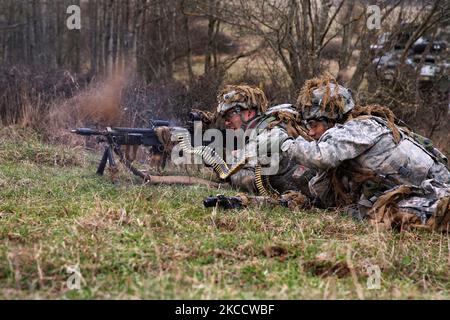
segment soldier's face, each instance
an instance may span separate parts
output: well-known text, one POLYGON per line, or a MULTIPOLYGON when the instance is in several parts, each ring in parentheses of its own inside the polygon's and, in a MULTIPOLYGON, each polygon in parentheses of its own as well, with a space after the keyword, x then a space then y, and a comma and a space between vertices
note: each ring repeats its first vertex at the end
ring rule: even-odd
POLYGON ((313 120, 309 120, 307 123, 308 135, 314 139, 315 140, 319 140, 322 135, 329 129, 329 124, 324 121, 313 120))
POLYGON ((254 117, 256 111, 252 110, 244 110, 239 113, 237 113, 233 110, 232 110, 225 114, 225 125, 227 129, 231 129, 236 130, 241 128, 243 124, 247 122, 254 117))

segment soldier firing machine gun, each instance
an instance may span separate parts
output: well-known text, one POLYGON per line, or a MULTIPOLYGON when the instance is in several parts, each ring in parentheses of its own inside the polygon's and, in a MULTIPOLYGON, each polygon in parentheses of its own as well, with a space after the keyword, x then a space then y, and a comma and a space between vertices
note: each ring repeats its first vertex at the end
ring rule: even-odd
POLYGON ((193 184, 198 183, 210 186, 218 186, 219 184, 199 178, 178 176, 174 177, 167 176, 163 177, 153 176, 151 177, 134 167, 131 162, 124 154, 121 149, 121 146, 142 146, 150 147, 157 152, 161 153, 165 151, 166 145, 162 140, 174 140, 179 143, 183 153, 196 155, 202 157, 206 165, 210 165, 220 178, 224 180, 239 169, 244 163, 244 161, 230 169, 225 162, 212 148, 208 147, 209 141, 203 142, 203 145, 193 147, 191 143, 191 138, 196 132, 196 127, 195 123, 203 122, 202 115, 196 112, 192 112, 187 128, 183 127, 173 127, 169 126, 169 121, 161 120, 151 120, 149 128, 106 127, 106 130, 97 130, 89 128, 78 128, 70 131, 83 136, 97 136, 97 143, 105 143, 105 148, 100 162, 97 169, 97 174, 102 175, 108 163, 111 171, 116 170, 116 162, 113 155, 116 154, 121 162, 134 174, 147 182, 185 184, 193 184), (162 138, 158 131, 159 129, 171 132, 169 137, 162 138))
MULTIPOLYGON (((106 127, 106 130, 96 130, 89 128, 78 128, 70 131, 83 136, 96 136, 99 143, 105 143, 105 148, 100 162, 97 169, 97 174, 102 175, 108 163, 111 170, 116 168, 116 162, 114 158, 114 153, 118 156, 120 161, 134 174, 147 182, 160 183, 171 183, 192 184, 196 183, 205 184, 209 186, 218 186, 219 184, 197 178, 189 177, 186 181, 177 176, 176 178, 168 176, 162 177, 147 175, 133 166, 131 162, 122 152, 121 146, 141 146, 151 147, 156 151, 161 153, 165 150, 165 146, 157 132, 158 128, 166 127, 171 131, 179 145, 183 153, 196 155, 202 158, 205 164, 213 169, 221 180, 225 180, 230 176, 240 170, 245 164, 247 159, 244 156, 243 159, 230 168, 226 163, 212 148, 208 146, 209 142, 203 141, 203 145, 197 146, 193 146, 191 137, 195 134, 197 129, 194 123, 205 122, 201 113, 195 112, 190 113, 191 120, 188 123, 188 128, 178 127, 169 127, 169 121, 161 120, 151 120, 149 128, 106 127)), ((222 196, 208 198, 203 205, 208 206, 217 205, 229 208, 234 208, 242 206, 242 201, 230 201, 222 196)), ((255 167, 255 177, 258 193, 265 198, 273 197, 272 190, 266 189, 264 181, 267 177, 261 175, 261 166, 255 167)), ((279 204, 284 205, 281 201, 279 204)))

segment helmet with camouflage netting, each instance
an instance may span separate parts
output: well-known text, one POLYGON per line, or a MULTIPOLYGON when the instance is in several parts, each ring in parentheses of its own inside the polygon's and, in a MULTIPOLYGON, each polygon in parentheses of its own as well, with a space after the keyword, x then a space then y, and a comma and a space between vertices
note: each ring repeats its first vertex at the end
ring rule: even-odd
POLYGON ((222 89, 217 98, 218 102, 217 113, 222 116, 230 110, 234 109, 238 109, 238 111, 245 109, 256 109, 257 114, 262 114, 267 110, 268 104, 267 98, 262 90, 256 87, 245 85, 227 85, 222 89))
POLYGON ((301 111, 302 117, 305 121, 322 118, 325 118, 337 121, 341 121, 343 117, 354 109, 355 105, 350 89, 348 89, 338 84, 334 78, 330 76, 322 76, 324 77, 309 79, 304 85, 301 90, 297 100, 297 108, 301 111))

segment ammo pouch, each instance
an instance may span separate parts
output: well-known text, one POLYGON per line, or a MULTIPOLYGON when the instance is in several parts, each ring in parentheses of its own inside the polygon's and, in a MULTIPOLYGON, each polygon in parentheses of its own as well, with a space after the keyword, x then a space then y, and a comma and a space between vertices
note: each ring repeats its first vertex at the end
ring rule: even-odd
POLYGON ((436 161, 443 164, 449 169, 448 158, 440 151, 434 147, 433 142, 429 139, 418 134, 414 132, 411 132, 407 135, 411 138, 418 144, 436 161))

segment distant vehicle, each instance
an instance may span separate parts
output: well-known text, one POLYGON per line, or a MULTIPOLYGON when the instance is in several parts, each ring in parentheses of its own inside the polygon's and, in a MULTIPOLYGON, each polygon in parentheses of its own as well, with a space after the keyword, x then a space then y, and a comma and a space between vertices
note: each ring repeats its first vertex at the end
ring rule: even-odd
MULTIPOLYGON (((411 70, 419 73, 419 81, 424 82, 432 81, 439 75, 445 75, 450 68, 450 64, 448 60, 447 47, 446 41, 437 39, 433 41, 428 36, 422 36, 411 47, 405 62, 405 67, 411 67, 411 70), (428 47, 429 49, 428 53, 425 57, 424 55, 428 47)), ((383 80, 392 80, 396 67, 400 64, 400 59, 404 52, 404 45, 407 33, 403 31, 400 38, 403 38, 400 44, 396 44, 393 49, 383 53, 372 60, 372 65, 376 67, 376 74, 383 80)), ((390 32, 386 32, 380 35, 377 44, 371 46, 371 48, 379 50, 385 46, 391 36, 390 32)))
MULTIPOLYGON (((380 34, 375 44, 370 46, 371 51, 376 56, 372 60, 372 72, 369 73, 369 78, 380 81, 388 86, 393 85, 394 77, 397 71, 401 71, 400 77, 404 79, 411 77, 418 80, 417 84, 420 93, 425 96, 431 94, 442 96, 444 101, 448 99, 449 116, 450 114, 450 56, 445 34, 441 34, 435 37, 425 35, 416 40, 409 49, 405 61, 400 70, 398 70, 401 58, 405 52, 406 45, 411 36, 414 29, 411 25, 405 25, 405 28, 398 32, 385 32, 380 34)), ((377 89, 377 81, 368 81, 369 90, 373 91, 377 89)))
POLYGON ((442 40, 438 41, 432 41, 427 37, 420 37, 412 46, 413 55, 414 54, 422 54, 430 44, 431 42, 430 53, 435 54, 445 51, 447 49, 447 45, 446 41, 442 40))
POLYGON ((413 55, 412 59, 414 67, 416 68, 420 67, 420 81, 430 81, 434 78, 439 75, 443 75, 448 74, 448 70, 450 69, 450 63, 444 59, 440 59, 440 57, 435 55, 428 55, 424 58, 423 55, 413 55))
MULTIPOLYGON (((372 65, 376 68, 375 73, 383 80, 392 80, 397 66, 400 62, 400 58, 402 54, 403 50, 393 50, 388 52, 387 52, 381 56, 377 57, 372 60, 372 65)), ((411 58, 408 57, 405 61, 406 66, 414 67, 414 63, 411 58)))
POLYGON ((382 51, 399 50, 404 49, 410 38, 413 34, 414 31, 418 26, 411 23, 401 23, 396 32, 384 32, 379 35, 376 43, 370 46, 370 50, 376 53, 382 51))

